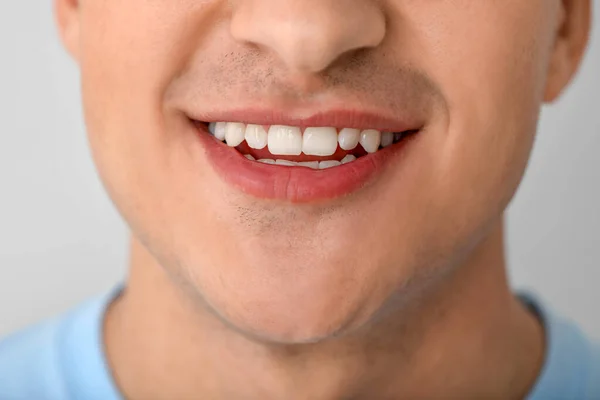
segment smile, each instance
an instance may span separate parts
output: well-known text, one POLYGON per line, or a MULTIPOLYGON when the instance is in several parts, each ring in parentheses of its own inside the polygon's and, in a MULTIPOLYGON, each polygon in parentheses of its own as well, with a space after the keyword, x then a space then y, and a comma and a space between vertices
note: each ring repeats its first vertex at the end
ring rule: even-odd
POLYGON ((208 124, 208 130, 217 139, 226 143, 230 147, 234 147, 250 160, 271 164, 318 169, 323 169, 335 167, 354 161, 366 154, 373 153, 400 141, 408 133, 402 132, 395 133, 389 132, 383 132, 373 129, 362 130, 351 128, 338 129, 331 127, 308 127, 302 131, 300 127, 279 125, 266 126, 233 122, 214 122, 208 124))
MULTIPOLYGON (((260 198, 298 202, 307 202, 330 199, 347 195, 364 187, 372 181, 389 161, 393 159, 418 132, 420 128, 412 128, 393 131, 367 127, 309 126, 310 120, 298 121, 303 123, 296 125, 278 123, 266 124, 259 118, 251 123, 228 121, 194 122, 206 150, 207 157, 214 168, 226 181, 246 193, 260 198)), ((380 121, 379 125, 392 127, 393 123, 380 121)), ((317 122, 325 122, 327 118, 320 117, 317 122)), ((330 120, 340 120, 339 116, 330 120)))

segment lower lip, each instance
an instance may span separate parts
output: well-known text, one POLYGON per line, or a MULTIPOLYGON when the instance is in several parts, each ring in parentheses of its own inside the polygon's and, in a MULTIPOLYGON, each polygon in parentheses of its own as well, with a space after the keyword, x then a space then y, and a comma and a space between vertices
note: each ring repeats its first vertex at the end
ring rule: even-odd
POLYGON ((332 199, 351 194, 372 183, 393 157, 399 154, 409 140, 403 140, 391 146, 359 158, 352 162, 335 167, 322 170, 316 170, 304 167, 294 167, 266 164, 249 160, 238 151, 215 139, 208 131, 204 125, 197 125, 199 132, 199 137, 206 151, 207 157, 215 171, 228 183, 245 193, 259 198, 288 201, 298 203, 304 203, 332 199))

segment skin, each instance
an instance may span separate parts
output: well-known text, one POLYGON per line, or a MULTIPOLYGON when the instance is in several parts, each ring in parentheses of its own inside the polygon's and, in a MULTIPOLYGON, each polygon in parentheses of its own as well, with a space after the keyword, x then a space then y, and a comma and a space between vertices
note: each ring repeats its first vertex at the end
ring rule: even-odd
POLYGON ((132 231, 131 266, 125 291, 110 307, 105 323, 106 353, 116 382, 128 399, 258 398, 263 399, 464 398, 523 398, 532 386, 543 362, 544 332, 535 318, 512 296, 506 277, 502 233, 502 215, 520 182, 530 154, 541 104, 556 99, 577 70, 589 36, 590 0, 473 1, 469 0, 244 0, 55 0, 57 21, 64 44, 80 66, 85 119, 94 159, 104 185, 132 231), (311 204, 295 204, 255 199, 226 184, 210 165, 186 115, 254 105, 257 101, 300 117, 328 107, 371 108, 389 114, 418 113, 424 127, 405 155, 386 168, 372 185, 346 198, 311 204))

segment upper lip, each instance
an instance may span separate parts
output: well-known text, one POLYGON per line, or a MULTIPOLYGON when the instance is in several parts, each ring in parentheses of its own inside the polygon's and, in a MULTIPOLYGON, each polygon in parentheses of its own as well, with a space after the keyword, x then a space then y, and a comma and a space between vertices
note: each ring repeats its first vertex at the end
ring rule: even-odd
POLYGON ((312 127, 328 127, 364 129, 372 129, 391 132, 402 132, 421 129, 424 122, 415 115, 392 116, 370 111, 349 109, 337 109, 323 110, 316 112, 289 112, 273 109, 241 108, 235 109, 195 114, 189 116, 192 120, 203 122, 239 122, 260 125, 277 125, 296 126, 301 128, 312 127))

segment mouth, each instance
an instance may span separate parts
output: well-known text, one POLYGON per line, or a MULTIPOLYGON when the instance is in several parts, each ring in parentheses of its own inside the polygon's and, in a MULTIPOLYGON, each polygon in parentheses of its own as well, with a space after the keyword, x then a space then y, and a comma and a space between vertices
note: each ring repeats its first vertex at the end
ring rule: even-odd
POLYGON ((421 130, 422 124, 408 124, 364 114, 335 114, 322 114, 305 120, 296 120, 277 118, 249 118, 245 115, 236 120, 223 115, 217 120, 205 120, 191 119, 206 150, 207 157, 215 170, 227 182, 246 193, 259 198, 302 203, 330 199, 350 194, 372 183, 389 162, 400 155, 405 147, 421 130), (335 122, 339 123, 346 119, 346 126, 334 126, 335 122), (328 126, 322 122, 334 122, 328 126))

